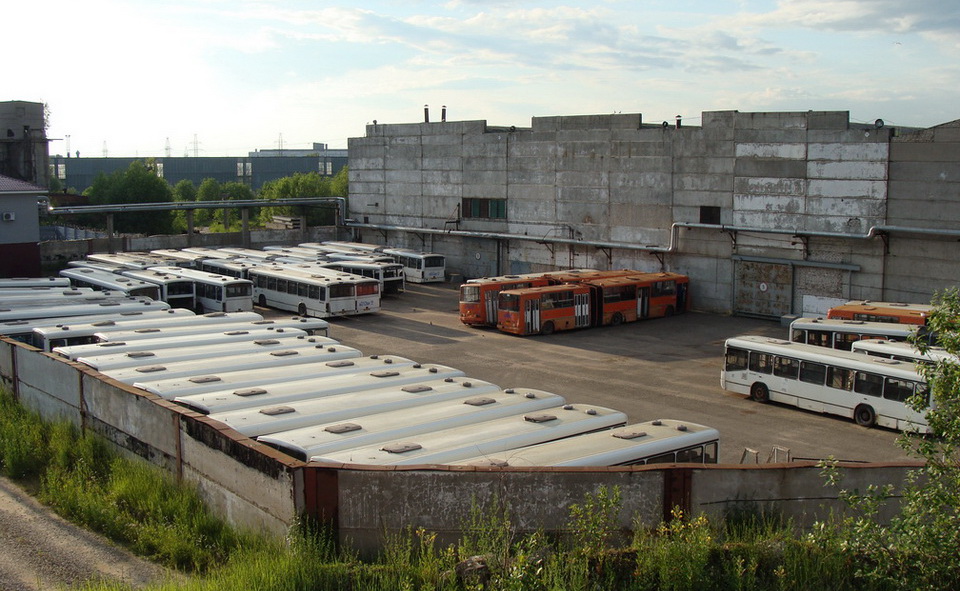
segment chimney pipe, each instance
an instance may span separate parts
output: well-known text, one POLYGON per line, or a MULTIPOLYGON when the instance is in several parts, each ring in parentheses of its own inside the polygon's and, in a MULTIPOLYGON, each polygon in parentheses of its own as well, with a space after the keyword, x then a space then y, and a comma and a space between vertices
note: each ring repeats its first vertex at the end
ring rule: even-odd
POLYGON ((425 123, 429 123, 429 105, 424 104, 424 121, 425 123))
POLYGON ((442 106, 441 117, 441 122, 446 122, 446 106, 444 105, 442 106))
POLYGON ((681 115, 677 115, 676 118, 676 129, 680 129, 681 127, 681 115))

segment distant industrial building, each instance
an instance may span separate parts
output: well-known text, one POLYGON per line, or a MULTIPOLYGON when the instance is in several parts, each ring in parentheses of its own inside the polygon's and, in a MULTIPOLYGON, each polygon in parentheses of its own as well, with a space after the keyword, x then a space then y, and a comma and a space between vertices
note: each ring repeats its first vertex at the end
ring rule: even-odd
POLYGON ((247 185, 256 192, 267 182, 296 174, 317 173, 324 176, 334 176, 347 165, 347 149, 329 149, 326 144, 315 143, 312 150, 263 150, 251 152, 245 157, 105 157, 97 158, 56 155, 51 157, 51 167, 64 189, 81 193, 92 184, 97 175, 126 170, 132 162, 150 160, 155 163, 157 174, 173 185, 185 179, 197 186, 210 177, 220 183, 239 182, 247 185))
POLYGON ((434 122, 366 125, 366 136, 349 140, 349 216, 355 239, 406 246, 446 254, 449 268, 468 278, 574 267, 668 270, 690 275, 693 307, 704 311, 773 317, 824 310, 831 302, 853 299, 928 302, 937 291, 960 284, 960 120, 924 129, 893 128, 878 119, 868 124, 851 123, 847 111, 771 112, 705 111, 696 126, 680 121, 648 122, 639 114, 533 117, 531 127, 492 127, 484 121, 434 122))

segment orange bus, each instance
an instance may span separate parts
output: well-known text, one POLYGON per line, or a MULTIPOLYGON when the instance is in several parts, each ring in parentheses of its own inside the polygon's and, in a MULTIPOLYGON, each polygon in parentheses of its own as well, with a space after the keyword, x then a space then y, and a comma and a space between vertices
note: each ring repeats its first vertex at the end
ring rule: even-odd
POLYGON ((498 329, 504 332, 521 335, 550 334, 556 331, 607 325, 671 315, 689 310, 689 279, 683 275, 672 273, 647 273, 628 276, 599 278, 582 282, 503 291, 499 295, 498 329))
POLYGON ((888 302, 858 301, 850 301, 845 304, 828 309, 827 318, 831 319, 852 320, 920 325, 925 325, 928 316, 932 309, 931 305, 888 302))
POLYGON ((478 278, 469 280, 460 286, 459 309, 461 323, 468 325, 484 325, 495 326, 497 322, 498 296, 501 291, 548 285, 549 281, 543 272, 530 274, 478 278))

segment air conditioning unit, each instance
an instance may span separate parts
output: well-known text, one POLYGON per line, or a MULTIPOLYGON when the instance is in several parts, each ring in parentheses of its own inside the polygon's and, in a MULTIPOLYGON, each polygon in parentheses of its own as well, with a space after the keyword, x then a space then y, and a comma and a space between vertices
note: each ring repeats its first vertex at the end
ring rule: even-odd
POLYGON ((16 219, 15 212, 2 212, 4 213, 0 214, 0 218, 2 218, 2 221, 13 221, 16 219))

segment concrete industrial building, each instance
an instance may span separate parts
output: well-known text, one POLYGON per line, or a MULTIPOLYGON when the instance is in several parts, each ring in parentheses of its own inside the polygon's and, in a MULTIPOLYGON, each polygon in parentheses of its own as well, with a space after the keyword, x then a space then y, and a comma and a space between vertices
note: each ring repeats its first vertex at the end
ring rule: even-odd
POLYGON ((0 101, 0 175, 21 180, 44 187, 48 186, 49 174, 48 144, 47 146, 45 108, 43 103, 20 101, 0 101))
POLYGON ((694 307, 705 311, 773 317, 822 311, 834 300, 861 299, 925 302, 938 290, 960 283, 960 266, 956 265, 960 226, 960 120, 926 129, 896 129, 879 120, 870 124, 851 124, 848 112, 743 113, 736 111, 703 112, 700 127, 674 122, 644 123, 641 114, 535 117, 530 128, 492 127, 481 121, 367 125, 365 137, 350 139, 350 221, 355 239, 431 250, 448 255, 448 267, 468 277, 527 272, 564 267, 662 269, 691 275, 694 307))

